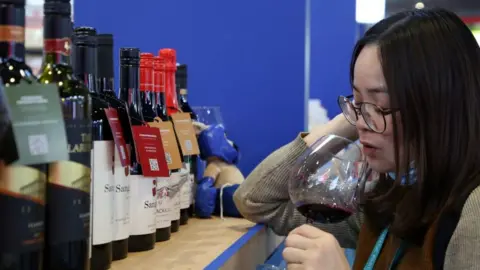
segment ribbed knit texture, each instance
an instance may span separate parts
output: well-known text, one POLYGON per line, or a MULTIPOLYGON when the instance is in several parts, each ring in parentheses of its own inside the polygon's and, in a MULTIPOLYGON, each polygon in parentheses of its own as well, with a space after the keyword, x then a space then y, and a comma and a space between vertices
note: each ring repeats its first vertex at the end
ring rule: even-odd
MULTIPOLYGON (((306 223, 306 219, 294 206, 289 197, 288 188, 288 182, 290 171, 296 160, 303 152, 307 150, 307 146, 300 135, 295 140, 277 150, 260 163, 235 192, 234 199, 238 209, 244 217, 254 222, 263 223, 270 227, 279 235, 286 235, 295 228, 306 223)), ((445 269, 480 269, 480 220, 480 188, 477 188, 470 196, 464 207, 461 218, 449 244, 446 254, 445 263, 445 269)), ((319 228, 334 235, 343 248, 356 248, 359 233, 363 218, 359 213, 342 222, 335 224, 314 224, 319 228)))

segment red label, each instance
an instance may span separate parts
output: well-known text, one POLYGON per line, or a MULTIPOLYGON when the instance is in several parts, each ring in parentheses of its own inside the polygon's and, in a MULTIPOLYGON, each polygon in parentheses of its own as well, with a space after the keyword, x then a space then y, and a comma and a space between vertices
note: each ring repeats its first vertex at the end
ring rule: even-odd
POLYGON ((133 126, 132 130, 137 151, 139 158, 140 163, 142 167, 143 175, 149 177, 169 177, 169 171, 167 163, 165 158, 165 154, 161 138, 160 131, 158 128, 154 128, 147 126, 133 126))
POLYGON ((117 110, 114 108, 109 108, 104 110, 106 115, 113 134, 115 144, 120 156, 122 166, 125 167, 130 164, 129 152, 127 149, 125 140, 123 134, 123 130, 119 119, 117 110))
POLYGON ((44 40, 44 51, 47 53, 56 53, 68 56, 70 55, 71 47, 71 40, 68 38, 63 38, 61 39, 48 39, 44 40))

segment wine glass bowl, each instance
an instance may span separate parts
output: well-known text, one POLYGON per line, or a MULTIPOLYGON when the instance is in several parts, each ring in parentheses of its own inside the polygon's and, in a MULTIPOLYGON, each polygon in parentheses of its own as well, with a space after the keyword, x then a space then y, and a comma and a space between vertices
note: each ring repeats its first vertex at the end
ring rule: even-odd
POLYGON ((297 160, 293 168, 289 183, 289 189, 290 199, 296 207, 308 220, 323 223, 334 223, 342 221, 347 218, 358 209, 358 196, 364 189, 365 183, 363 175, 365 174, 366 166, 360 147, 352 141, 342 137, 334 135, 326 135, 317 141, 302 155, 297 160))

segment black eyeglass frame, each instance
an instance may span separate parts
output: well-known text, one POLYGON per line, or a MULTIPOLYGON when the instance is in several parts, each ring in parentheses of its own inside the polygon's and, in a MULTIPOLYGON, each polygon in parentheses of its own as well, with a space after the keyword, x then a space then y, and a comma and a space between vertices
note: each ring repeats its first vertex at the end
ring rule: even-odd
POLYGON ((354 106, 352 102, 350 101, 352 100, 354 96, 350 95, 346 96, 339 96, 337 100, 338 105, 347 121, 355 127, 358 120, 359 115, 361 115, 366 124, 370 130, 376 133, 382 134, 386 129, 386 121, 385 116, 393 113, 398 111, 400 109, 386 109, 382 108, 377 105, 372 103, 366 102, 361 103, 359 107, 354 106), (365 107, 366 104, 371 105, 378 109, 382 116, 384 124, 383 127, 384 127, 382 131, 377 131, 373 129, 370 125, 365 119, 363 111, 365 107), (342 104, 346 104, 345 100, 347 100, 348 101, 350 106, 354 109, 355 113, 355 121, 353 122, 349 119, 349 115, 347 115, 344 111, 342 107, 342 104))

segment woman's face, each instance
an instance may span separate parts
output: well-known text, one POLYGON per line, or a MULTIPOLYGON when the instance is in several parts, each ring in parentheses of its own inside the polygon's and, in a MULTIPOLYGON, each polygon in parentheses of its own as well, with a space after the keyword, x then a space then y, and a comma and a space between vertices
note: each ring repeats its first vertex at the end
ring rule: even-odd
MULTIPOLYGON (((363 48, 358 57, 354 69, 353 91, 354 99, 354 106, 358 108, 361 104, 366 102, 374 104, 383 109, 391 109, 390 102, 380 60, 378 48, 376 45, 368 45, 363 48)), ((395 159, 393 130, 392 115, 385 115, 386 128, 384 132, 380 134, 370 130, 363 118, 359 114, 356 126, 360 141, 363 146, 363 151, 367 161, 373 170, 381 173, 388 172, 395 172, 395 159)), ((401 128, 400 121, 396 121, 399 134, 401 136, 401 128)), ((400 148, 400 160, 402 160, 402 151, 400 148)), ((399 115, 397 114, 397 119, 399 119, 399 115)))

